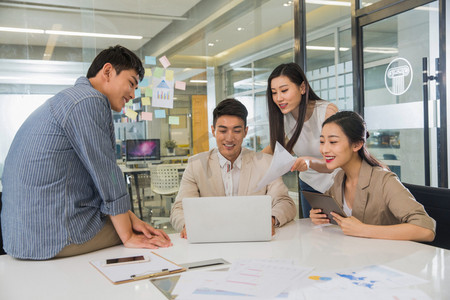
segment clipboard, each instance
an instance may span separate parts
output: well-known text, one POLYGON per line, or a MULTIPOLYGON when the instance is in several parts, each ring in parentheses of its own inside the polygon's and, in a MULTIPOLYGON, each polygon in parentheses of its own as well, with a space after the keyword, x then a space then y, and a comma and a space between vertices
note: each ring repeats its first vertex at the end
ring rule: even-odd
POLYGON ((187 270, 187 269, 170 261, 163 257, 151 251, 150 254, 142 254, 150 257, 150 261, 141 263, 129 264, 113 266, 103 266, 104 260, 98 261, 91 261, 90 264, 94 267, 113 284, 120 284, 144 279, 153 278, 183 272, 187 270))

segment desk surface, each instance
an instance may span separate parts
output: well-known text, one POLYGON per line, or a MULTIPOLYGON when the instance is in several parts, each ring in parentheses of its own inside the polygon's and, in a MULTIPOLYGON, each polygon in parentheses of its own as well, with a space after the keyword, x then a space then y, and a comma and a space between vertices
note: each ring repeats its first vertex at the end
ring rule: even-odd
MULTIPOLYGON (((345 236, 337 226, 314 229, 308 218, 292 222, 277 230, 275 237, 269 242, 202 244, 190 244, 175 234, 171 235, 174 247, 154 251, 177 264, 217 258, 223 258, 231 262, 245 258, 261 259, 270 258, 289 258, 303 266, 314 266, 317 271, 331 270, 335 268, 358 267, 374 264, 382 264, 407 273, 429 280, 428 283, 412 287, 423 290, 433 299, 450 299, 450 251, 414 242, 365 239, 345 236)), ((148 279, 114 286, 89 264, 89 261, 105 259, 111 257, 132 255, 144 251, 140 249, 128 249, 121 245, 87 254, 69 258, 45 261, 19 261, 7 255, 0 256, 0 299, 146 299, 166 299, 148 279)))
POLYGON ((118 165, 122 172, 125 173, 139 173, 148 172, 155 169, 159 166, 166 167, 172 167, 176 168, 180 171, 184 171, 187 165, 187 163, 182 163, 184 164, 157 164, 155 165, 149 164, 148 167, 140 168, 131 168, 127 166, 124 164, 120 164, 118 165))

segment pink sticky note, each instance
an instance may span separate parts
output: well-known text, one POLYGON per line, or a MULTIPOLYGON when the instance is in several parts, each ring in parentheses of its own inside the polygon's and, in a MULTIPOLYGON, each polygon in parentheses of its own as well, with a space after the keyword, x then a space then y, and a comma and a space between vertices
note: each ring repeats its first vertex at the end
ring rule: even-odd
POLYGON ((181 90, 185 90, 186 88, 186 82, 182 81, 176 81, 175 84, 175 88, 181 90))
POLYGON ((167 58, 168 57, 164 56, 159 59, 159 60, 163 66, 165 68, 166 68, 171 65, 171 64, 167 58))
POLYGON ((151 112, 142 112, 141 115, 141 119, 143 120, 152 121, 152 119, 153 113, 151 112))

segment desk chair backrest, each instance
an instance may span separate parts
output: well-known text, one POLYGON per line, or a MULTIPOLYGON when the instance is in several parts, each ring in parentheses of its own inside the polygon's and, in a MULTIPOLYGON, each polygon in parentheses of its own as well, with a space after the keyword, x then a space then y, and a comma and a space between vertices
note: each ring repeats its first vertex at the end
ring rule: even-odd
POLYGON ((427 212, 436 222, 436 236, 434 241, 430 243, 426 243, 434 246, 444 248, 450 250, 450 189, 443 188, 439 188, 409 184, 404 184, 406 188, 408 188, 411 193, 416 199, 420 203, 422 204, 427 212))
POLYGON ((156 168, 151 170, 151 176, 150 174, 151 184, 151 188, 153 192, 162 195, 168 195, 177 193, 179 188, 179 178, 178 169, 173 167, 167 166, 157 166, 156 168))

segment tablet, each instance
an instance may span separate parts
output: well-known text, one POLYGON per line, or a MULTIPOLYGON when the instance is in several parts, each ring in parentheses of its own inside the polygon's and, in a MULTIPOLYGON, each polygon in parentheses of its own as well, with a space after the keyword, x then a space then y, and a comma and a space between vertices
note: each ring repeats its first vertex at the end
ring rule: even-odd
POLYGON ((347 217, 341 207, 338 203, 333 197, 319 193, 304 191, 302 192, 304 196, 311 206, 311 207, 316 209, 319 208, 326 214, 332 224, 337 224, 330 213, 334 212, 344 217, 347 217))

